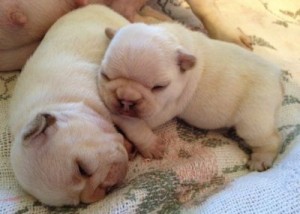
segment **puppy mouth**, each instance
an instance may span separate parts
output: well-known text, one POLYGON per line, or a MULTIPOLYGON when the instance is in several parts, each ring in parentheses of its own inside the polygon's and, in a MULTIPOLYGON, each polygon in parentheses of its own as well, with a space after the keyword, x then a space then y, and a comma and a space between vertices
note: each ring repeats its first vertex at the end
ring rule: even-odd
POLYGON ((132 117, 138 117, 138 115, 136 111, 130 110, 118 109, 118 113, 121 115, 132 117))
POLYGON ((138 106, 134 105, 136 106, 130 106, 118 103, 116 107, 115 108, 117 113, 121 115, 132 117, 139 117, 138 110, 135 108, 138 106))
POLYGON ((120 187, 121 185, 121 183, 117 183, 115 184, 114 184, 110 186, 108 186, 104 188, 105 194, 105 195, 109 194, 120 187))
POLYGON ((122 165, 118 164, 113 164, 110 169, 106 177, 104 182, 100 185, 105 191, 107 194, 118 187, 122 184, 124 179, 126 176, 128 168, 128 165, 124 166, 122 163, 122 165))
POLYGON ((80 201, 84 203, 89 204, 97 201, 102 200, 106 197, 106 195, 110 193, 116 189, 122 184, 125 177, 127 173, 128 167, 123 164, 113 164, 110 169, 104 181, 102 182, 97 186, 89 185, 83 191, 80 196, 80 201))
POLYGON ((108 194, 110 193, 120 185, 117 183, 114 184, 108 185, 107 186, 99 185, 97 188, 101 191, 103 192, 103 198, 108 194))
POLYGON ((130 110, 125 110, 121 107, 116 107, 114 112, 117 114, 124 116, 132 117, 134 118, 147 119, 147 118, 152 116, 152 113, 150 112, 142 112, 134 109, 130 110))
POLYGON ((81 198, 81 200, 80 201, 87 204, 93 203, 97 201, 102 200, 115 189, 120 185, 116 183, 117 184, 107 186, 99 185, 93 192, 94 197, 93 195, 91 198, 81 198))

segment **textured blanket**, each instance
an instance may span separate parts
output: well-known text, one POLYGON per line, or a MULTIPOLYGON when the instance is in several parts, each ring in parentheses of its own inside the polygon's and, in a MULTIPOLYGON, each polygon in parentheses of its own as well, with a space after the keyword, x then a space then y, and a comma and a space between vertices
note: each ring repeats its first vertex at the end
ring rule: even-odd
MULTIPOLYGON (((280 65, 282 69, 285 93, 278 125, 284 144, 284 148, 273 168, 265 172, 259 173, 255 172, 249 173, 246 167, 246 163, 249 157, 249 151, 243 146, 243 141, 235 135, 234 130, 209 131, 195 128, 179 120, 175 119, 157 129, 156 133, 164 139, 167 145, 167 150, 163 160, 146 161, 139 156, 130 163, 130 169, 123 186, 115 190, 102 201, 89 205, 82 204, 77 207, 63 207, 57 208, 45 206, 21 190, 14 178, 9 159, 11 136, 7 127, 8 105, 16 81, 18 77, 18 72, 0 73, 0 213, 116 213, 211 213, 215 214, 222 213, 281 213, 296 214, 300 213, 300 136, 300 113, 300 0, 215 0, 216 5, 224 18, 224 22, 229 22, 234 26, 239 27, 252 38, 254 45, 254 52, 280 65)), ((149 3, 176 19, 196 28, 203 29, 199 21, 194 17, 184 1, 178 0, 154 0, 149 3)))

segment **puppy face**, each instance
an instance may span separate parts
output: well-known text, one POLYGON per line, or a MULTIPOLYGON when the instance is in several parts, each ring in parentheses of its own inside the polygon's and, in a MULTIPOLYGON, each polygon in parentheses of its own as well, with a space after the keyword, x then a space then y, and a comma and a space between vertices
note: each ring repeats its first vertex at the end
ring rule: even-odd
POLYGON ((111 188, 121 183, 126 174, 128 166, 128 156, 123 144, 123 137, 115 131, 111 124, 101 118, 89 109, 80 108, 62 113, 59 111, 42 112, 34 115, 23 130, 21 136, 16 138, 12 148, 11 159, 12 164, 16 177, 23 188, 42 202, 49 205, 59 206, 62 205, 75 205, 80 202, 89 203, 102 199, 111 188))
POLYGON ((133 24, 120 29, 117 33, 109 29, 105 30, 108 37, 113 37, 102 62, 101 68, 98 79, 99 81, 100 94, 107 106, 113 113, 142 118, 148 118, 166 109, 168 105, 175 104, 177 100, 181 97, 183 91, 187 84, 188 80, 187 70, 191 69, 194 65, 196 61, 195 57, 182 48, 172 36, 162 29, 156 26, 150 26, 143 24, 133 24))

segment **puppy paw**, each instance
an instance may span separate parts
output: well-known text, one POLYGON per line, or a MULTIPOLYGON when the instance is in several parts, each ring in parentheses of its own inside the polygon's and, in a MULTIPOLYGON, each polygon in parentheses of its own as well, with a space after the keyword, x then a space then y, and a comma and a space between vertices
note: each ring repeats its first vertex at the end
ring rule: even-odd
POLYGON ((256 152, 251 154, 251 157, 247 164, 248 164, 249 169, 252 171, 264 171, 268 169, 273 165, 274 159, 275 159, 277 154, 275 153, 270 153, 256 152))
POLYGON ((249 36, 244 33, 239 27, 238 29, 240 33, 239 39, 236 41, 238 42, 240 46, 247 48, 251 50, 253 50, 252 44, 253 46, 252 40, 249 36))
POLYGON ((144 147, 139 149, 139 151, 144 158, 153 159, 159 159, 163 158, 164 153, 165 149, 165 145, 162 139, 158 137, 153 140, 153 141, 148 143, 147 146, 144 147))
POLYGON ((253 50, 252 43, 252 39, 247 35, 239 28, 234 28, 223 26, 216 26, 216 28, 212 28, 211 31, 213 32, 209 32, 212 38, 218 39, 224 41, 234 43, 238 45, 247 49, 253 50))
POLYGON ((134 159, 135 158, 137 154, 137 150, 135 146, 128 140, 125 137, 124 141, 124 145, 126 150, 128 154, 128 157, 130 161, 134 159))

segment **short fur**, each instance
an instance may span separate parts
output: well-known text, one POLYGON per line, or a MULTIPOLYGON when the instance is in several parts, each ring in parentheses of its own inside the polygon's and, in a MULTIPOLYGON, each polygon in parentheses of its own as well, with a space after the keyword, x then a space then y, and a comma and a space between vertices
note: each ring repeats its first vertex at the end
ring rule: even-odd
MULTIPOLYGON (((167 23, 155 25, 135 24, 120 29, 113 38, 104 57, 99 74, 99 85, 101 97, 111 112, 117 115, 115 120, 127 135, 135 132, 133 123, 140 123, 141 118, 150 127, 145 131, 149 137, 149 128, 154 128, 177 116, 190 124, 200 128, 215 129, 234 126, 239 136, 243 138, 253 151, 249 164, 250 169, 260 171, 270 167, 277 155, 281 146, 281 141, 276 126, 276 116, 282 100, 283 95, 280 79, 280 69, 271 63, 252 53, 236 45, 211 39, 198 32, 194 32, 177 23, 167 23)), ((151 149, 150 154, 162 153, 163 148, 155 145, 159 145, 158 140, 148 140, 140 141, 139 136, 143 134, 141 127, 135 136, 141 147, 151 149)))
POLYGON ((58 206, 63 205, 75 205, 81 202, 90 203, 102 199, 110 188, 121 183, 126 174, 128 166, 128 155, 123 144, 125 140, 115 129, 111 121, 110 114, 99 98, 96 83, 96 75, 102 58, 109 41, 104 34, 104 29, 109 26, 121 27, 128 23, 123 17, 103 6, 93 5, 72 12, 59 19, 51 28, 31 58, 27 62, 18 79, 11 101, 9 119, 10 128, 14 138, 11 153, 11 163, 17 179, 24 189, 45 204, 58 206))

